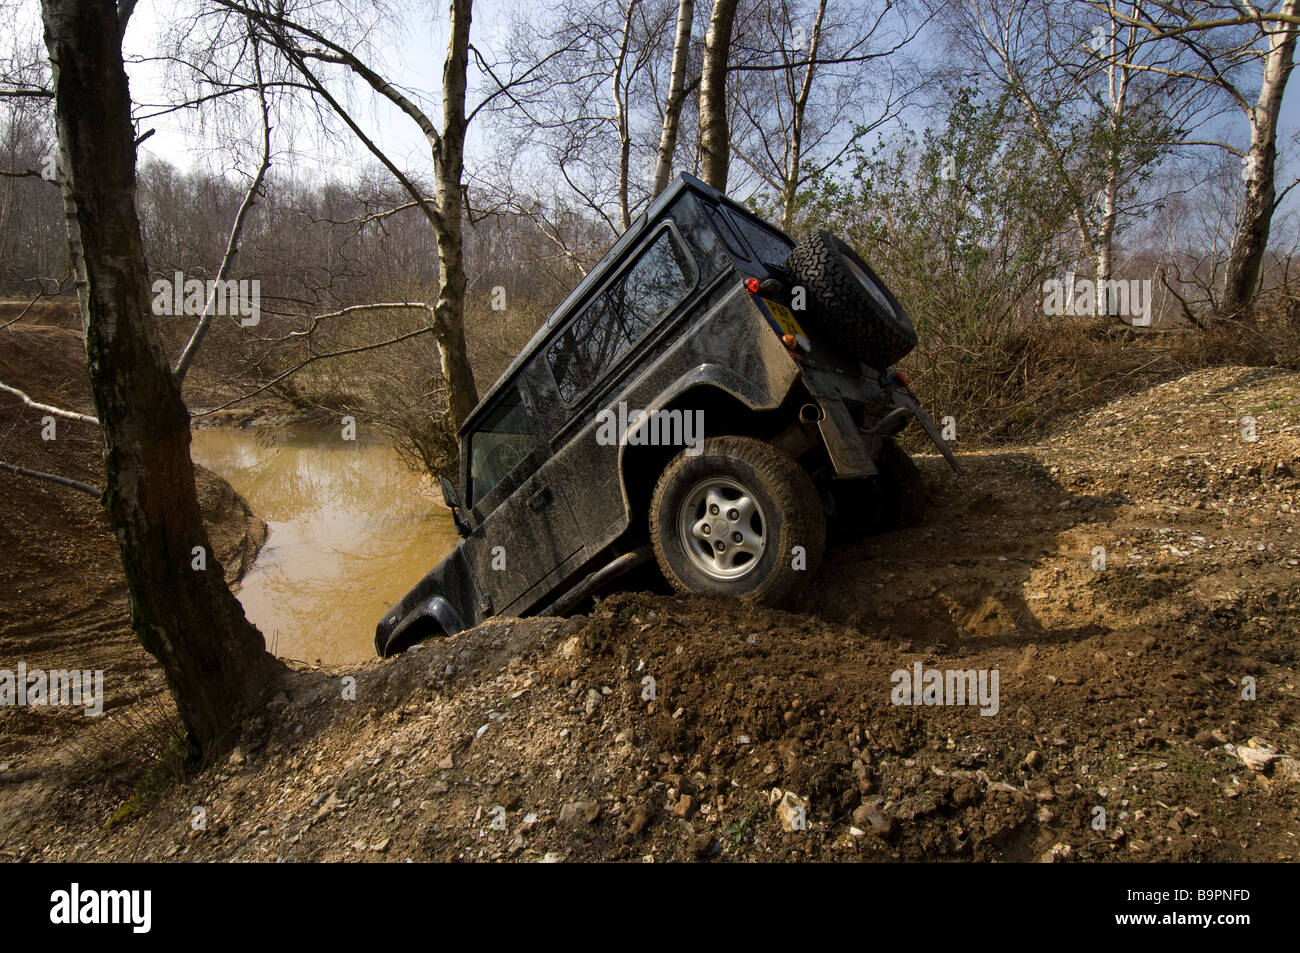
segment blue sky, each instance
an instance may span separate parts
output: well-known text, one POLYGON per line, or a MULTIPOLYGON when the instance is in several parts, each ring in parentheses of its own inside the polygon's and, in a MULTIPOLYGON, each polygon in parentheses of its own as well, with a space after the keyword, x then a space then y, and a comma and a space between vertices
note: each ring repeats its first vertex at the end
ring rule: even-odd
MULTIPOLYGON (((377 29, 374 61, 384 74, 406 89, 435 117, 439 109, 438 89, 446 40, 446 3, 415 0, 398 6, 396 17, 377 29)), ((231 172, 239 150, 229 148, 232 135, 245 134, 251 143, 257 132, 250 102, 247 130, 205 127, 179 114, 149 120, 143 127, 156 130, 142 148, 143 158, 158 157, 185 169, 200 165, 231 172)), ((376 164, 360 144, 345 136, 334 142, 318 134, 310 123, 300 123, 291 132, 283 125, 274 142, 278 172, 292 167, 296 174, 312 177, 345 177, 376 164)), ((415 125, 382 98, 355 81, 335 80, 333 89, 345 91, 357 117, 401 168, 418 173, 432 172, 427 146, 415 125)), ((536 11, 538 5, 524 0, 477 0, 471 36, 474 43, 487 51, 500 49, 511 18, 525 11, 536 11)), ((127 52, 145 56, 154 53, 158 33, 185 8, 157 0, 140 0, 126 38, 127 52)), ((1279 145, 1283 185, 1300 173, 1295 137, 1300 128, 1300 82, 1294 80, 1285 105, 1279 145)), ((166 98, 159 64, 135 63, 130 66, 133 94, 137 101, 160 101, 166 98)), ((489 124, 481 119, 471 128, 466 166, 471 173, 489 158, 493 146, 489 124)), ((39 39, 36 1, 24 0, 15 22, 19 34, 39 39)), ((934 30, 927 30, 918 40, 920 54, 934 62, 944 62, 946 55, 934 30)), ((1234 113, 1227 127, 1235 145, 1245 143, 1245 119, 1234 113)), ((260 159, 255 147, 243 149, 237 167, 250 173, 260 159)), ((1300 187, 1286 205, 1300 209, 1300 187)), ((338 69, 322 68, 322 74, 338 75, 338 69)), ((914 124, 922 120, 915 112, 909 118, 914 124)), ((471 104, 478 99, 471 91, 471 104)))

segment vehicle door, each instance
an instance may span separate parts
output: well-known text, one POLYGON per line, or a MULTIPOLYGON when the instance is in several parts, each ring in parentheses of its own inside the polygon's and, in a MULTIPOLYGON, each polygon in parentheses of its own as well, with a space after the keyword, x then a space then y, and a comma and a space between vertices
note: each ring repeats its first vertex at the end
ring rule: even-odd
POLYGON ((567 487, 555 480, 546 464, 550 454, 548 442, 543 439, 525 392, 516 381, 504 388, 477 428, 467 438, 468 469, 467 494, 475 527, 465 542, 474 572, 484 597, 481 609, 485 615, 503 611, 577 550, 579 536, 567 487))

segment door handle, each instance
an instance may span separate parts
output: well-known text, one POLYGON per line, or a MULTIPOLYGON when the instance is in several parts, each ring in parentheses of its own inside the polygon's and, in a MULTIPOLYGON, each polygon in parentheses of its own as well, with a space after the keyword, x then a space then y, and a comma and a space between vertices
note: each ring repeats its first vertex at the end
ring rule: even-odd
POLYGON ((547 487, 543 486, 528 498, 528 506, 535 511, 540 511, 550 504, 552 497, 551 490, 547 487))

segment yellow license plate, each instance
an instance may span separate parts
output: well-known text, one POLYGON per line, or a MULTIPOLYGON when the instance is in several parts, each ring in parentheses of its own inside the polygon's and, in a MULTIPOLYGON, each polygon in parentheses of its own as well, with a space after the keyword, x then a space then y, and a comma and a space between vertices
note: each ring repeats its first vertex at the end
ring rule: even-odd
POLYGON ((765 298, 762 300, 770 315, 784 334, 789 334, 794 336, 798 339, 801 346, 807 349, 808 345, 808 340, 803 330, 795 318, 791 310, 783 305, 765 298))

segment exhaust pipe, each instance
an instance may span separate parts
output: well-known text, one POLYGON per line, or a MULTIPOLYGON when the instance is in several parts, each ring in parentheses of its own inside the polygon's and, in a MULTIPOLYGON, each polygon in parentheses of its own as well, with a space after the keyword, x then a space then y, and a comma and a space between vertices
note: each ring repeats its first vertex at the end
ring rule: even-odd
POLYGON ((825 411, 819 404, 811 403, 807 403, 802 405, 799 411, 799 418, 801 422, 809 424, 818 423, 825 418, 825 411))

